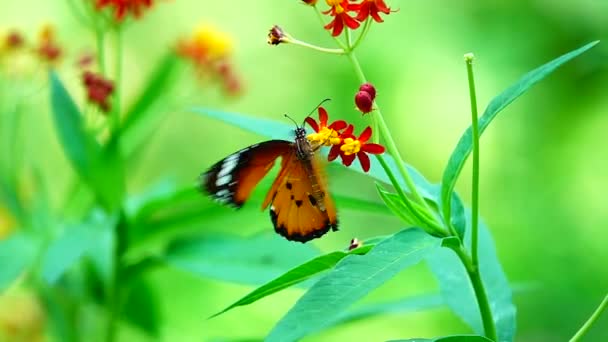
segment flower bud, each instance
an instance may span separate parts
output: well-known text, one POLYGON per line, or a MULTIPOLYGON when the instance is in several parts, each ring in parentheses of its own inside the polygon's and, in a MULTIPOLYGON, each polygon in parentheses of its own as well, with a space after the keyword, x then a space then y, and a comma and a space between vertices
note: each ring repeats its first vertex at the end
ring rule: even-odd
POLYGON ((282 29, 282 28, 277 25, 275 25, 270 29, 267 40, 268 44, 273 45, 278 45, 281 43, 287 43, 289 42, 288 38, 282 29))
POLYGON ((359 91, 355 96, 355 103, 357 107, 357 109, 363 113, 364 114, 366 114, 372 111, 373 100, 371 94, 366 91, 359 91))
POLYGON ((317 2, 317 0, 301 0, 306 4, 311 6, 315 6, 317 2))
POLYGON ((374 99, 375 101, 376 94, 376 90, 374 86, 370 83, 365 83, 360 86, 359 90, 367 92, 370 96, 373 102, 374 99))

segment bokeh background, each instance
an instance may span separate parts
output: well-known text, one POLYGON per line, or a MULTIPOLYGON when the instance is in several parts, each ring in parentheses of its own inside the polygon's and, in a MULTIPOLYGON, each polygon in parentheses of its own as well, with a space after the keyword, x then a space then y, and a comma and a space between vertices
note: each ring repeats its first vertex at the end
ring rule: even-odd
MULTIPOLYGON (((483 136, 481 148, 481 212, 493 234, 506 274, 514 285, 518 316, 517 341, 556 341, 571 338, 608 290, 608 199, 608 45, 604 42, 563 67, 505 110, 483 136)), ((421 171, 430 180, 438 183, 447 159, 470 119, 466 74, 462 55, 473 51, 480 109, 493 97, 527 71, 588 42, 608 39, 608 2, 599 0, 427 1, 386 0, 396 10, 382 25, 375 25, 357 52, 364 70, 378 90, 378 100, 406 161, 421 171)), ((330 114, 364 124, 351 101, 359 84, 346 58, 323 54, 296 46, 267 46, 266 31, 275 23, 299 39, 328 47, 334 43, 311 10, 297 1, 219 1, 181 0, 160 2, 125 31, 124 80, 127 104, 161 57, 200 24, 212 25, 232 37, 234 63, 244 89, 238 97, 228 97, 212 85, 202 85, 186 75, 174 82, 186 99, 170 112, 148 143, 139 163, 129 173, 128 192, 134 194, 159 181, 169 179, 178 184, 192 184, 200 172, 229 153, 258 141, 262 138, 187 111, 190 106, 197 105, 281 120, 284 112, 301 119, 324 97, 334 99, 327 106, 330 114)), ((252 287, 205 279, 169 267, 149 274, 146 279, 160 304, 162 341, 214 341, 263 337, 302 293, 299 289, 289 290, 211 320, 206 318, 250 291, 252 287)), ((445 308, 418 313, 386 315, 352 323, 311 336, 307 341, 376 340, 410 337, 427 337, 467 331, 465 326, 445 308)), ((33 38, 40 26, 48 22, 54 26, 60 41, 72 56, 94 47, 94 36, 77 22, 65 1, 0 0, 0 31, 17 28, 33 38)), ((29 114, 24 119, 25 158, 44 167, 44 177, 51 180, 50 198, 57 203, 64 195, 71 172, 53 129, 44 82, 40 81, 41 89, 28 99, 29 114)), ((353 236, 363 238, 395 232, 401 225, 396 219, 341 210, 342 230, 312 243, 325 252, 345 247, 353 236)), ((406 271, 365 299, 369 302, 391 300, 411 293, 430 293, 437 289, 429 272, 422 266, 406 271)), ((334 192, 376 197, 373 180, 346 172, 329 174, 334 192)), ((195 229, 251 235, 270 228, 266 213, 253 213, 248 224, 198 225, 195 229)), ((69 59, 57 69, 72 90, 78 89, 78 75, 69 59)), ((608 339, 608 317, 603 316, 590 333, 588 341, 608 339)), ((466 203, 470 200, 470 173, 465 171, 457 188, 466 203)), ((0 311, 10 316, 16 307, 13 299, 0 301, 0 311)), ((145 339, 135 332, 122 332, 123 340, 145 339)))

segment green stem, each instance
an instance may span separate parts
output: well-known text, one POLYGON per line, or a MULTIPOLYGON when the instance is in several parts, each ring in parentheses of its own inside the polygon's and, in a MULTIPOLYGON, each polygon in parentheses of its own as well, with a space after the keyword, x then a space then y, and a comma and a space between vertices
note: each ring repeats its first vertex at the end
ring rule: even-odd
POLYGON ((608 294, 607 294, 597 308, 589 318, 584 324, 570 340, 570 342, 575 342, 580 341, 582 337, 586 334, 608 306, 608 294))
POLYGON ((357 39, 354 43, 350 48, 351 50, 355 50, 357 47, 363 40, 367 34, 371 25, 370 26, 371 21, 371 17, 369 17, 366 21, 357 39))
POLYGON ((324 48, 298 40, 292 37, 291 36, 288 40, 288 44, 289 43, 312 49, 318 51, 326 53, 335 54, 339 54, 341 55, 346 53, 343 49, 336 49, 324 48))
POLYGON ((474 265, 461 244, 450 248, 457 254, 457 255, 465 267, 469 278, 473 287, 480 311, 481 316, 486 337, 494 341, 498 341, 498 337, 489 302, 481 276, 479 269, 476 265, 474 265))
POLYGON ((410 213, 414 214, 414 220, 413 224, 419 224, 423 225, 432 229, 435 235, 444 236, 446 235, 444 230, 432 220, 432 217, 426 212, 419 207, 415 208, 414 205, 408 197, 407 197, 397 179, 388 165, 382 155, 376 155, 377 160, 378 160, 388 176, 391 183, 396 190, 398 194, 410 213))
POLYGON ((116 45, 115 68, 114 91, 114 98, 111 117, 112 123, 111 127, 113 134, 117 134, 120 124, 120 119, 121 95, 122 89, 121 85, 122 71, 122 60, 123 56, 122 31, 119 26, 116 30, 116 45))
MULTIPOLYGON (((315 4, 314 8, 318 18, 320 22, 323 27, 326 25, 322 14, 315 4)), ((347 46, 341 41, 336 37, 332 36, 332 37, 337 44, 339 45, 342 50, 347 51, 347 46)))
POLYGON ((477 268, 478 262, 478 232, 479 210, 479 157, 480 153, 478 119, 478 114, 474 76, 473 69, 473 60, 474 58, 472 54, 467 54, 465 57, 469 86, 471 109, 473 154, 472 179, 472 220, 471 229, 472 227, 471 256, 473 265, 477 268))

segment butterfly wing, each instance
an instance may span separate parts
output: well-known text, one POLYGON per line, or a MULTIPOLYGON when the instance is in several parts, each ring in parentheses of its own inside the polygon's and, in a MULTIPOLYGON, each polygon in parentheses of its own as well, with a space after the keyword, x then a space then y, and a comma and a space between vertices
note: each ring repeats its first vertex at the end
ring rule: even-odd
POLYGON ((293 142, 282 140, 272 140, 253 145, 236 152, 228 156, 215 164, 206 172, 201 175, 200 180, 200 187, 218 201, 224 204, 228 204, 238 208, 242 206, 248 198, 255 187, 273 166, 278 157, 283 156, 283 160, 293 152, 293 142))
POLYGON ((312 239, 320 237, 330 230, 337 230, 338 224, 335 206, 329 195, 320 163, 317 157, 312 155, 310 159, 299 159, 294 150, 283 158, 280 172, 273 184, 262 206, 264 208, 270 204, 270 215, 276 232, 288 239, 293 241, 306 242, 312 239))

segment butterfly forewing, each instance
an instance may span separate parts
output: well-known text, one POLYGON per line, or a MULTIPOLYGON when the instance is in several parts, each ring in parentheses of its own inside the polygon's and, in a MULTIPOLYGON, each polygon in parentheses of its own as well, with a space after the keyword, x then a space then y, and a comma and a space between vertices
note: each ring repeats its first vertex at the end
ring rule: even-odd
POLYGON ((262 143, 250 146, 234 153, 213 165, 209 170, 201 175, 200 187, 206 192, 221 203, 230 205, 240 208, 245 202, 255 187, 259 182, 269 171, 273 166, 277 158, 281 156, 285 159, 285 156, 293 152, 293 143, 285 140, 271 140, 262 143))

